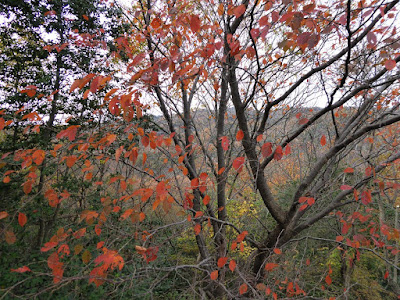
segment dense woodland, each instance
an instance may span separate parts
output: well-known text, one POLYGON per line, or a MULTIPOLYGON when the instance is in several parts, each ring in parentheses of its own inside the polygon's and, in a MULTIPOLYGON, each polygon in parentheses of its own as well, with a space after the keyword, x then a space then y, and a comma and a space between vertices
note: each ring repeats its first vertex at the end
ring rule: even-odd
POLYGON ((5 0, 0 4, 0 299, 400 299, 400 222, 400 68, 399 0, 337 0, 329 1, 299 0, 134 0, 129 2, 105 0, 5 0))

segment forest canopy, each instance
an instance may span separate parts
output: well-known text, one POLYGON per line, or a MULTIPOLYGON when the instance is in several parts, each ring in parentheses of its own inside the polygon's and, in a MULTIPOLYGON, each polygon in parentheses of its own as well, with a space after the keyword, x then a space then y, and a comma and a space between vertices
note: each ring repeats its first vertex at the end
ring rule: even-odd
POLYGON ((310 0, 217 1, 213 0, 136 0, 128 2, 105 0, 19 0, 0 3, 0 299, 79 299, 83 298, 156 299, 399 299, 400 203, 400 68, 399 1, 353 0, 318 1, 310 0))

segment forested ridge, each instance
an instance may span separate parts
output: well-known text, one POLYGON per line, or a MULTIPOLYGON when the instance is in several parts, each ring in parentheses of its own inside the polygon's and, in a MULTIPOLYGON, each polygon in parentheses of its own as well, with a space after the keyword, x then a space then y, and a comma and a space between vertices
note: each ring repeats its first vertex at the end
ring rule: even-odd
POLYGON ((19 0, 0 2, 0 299, 391 299, 399 299, 400 209, 400 68, 399 1, 342 0, 317 2, 313 0, 220 1, 212 0, 135 0, 131 2, 103 0, 19 0))

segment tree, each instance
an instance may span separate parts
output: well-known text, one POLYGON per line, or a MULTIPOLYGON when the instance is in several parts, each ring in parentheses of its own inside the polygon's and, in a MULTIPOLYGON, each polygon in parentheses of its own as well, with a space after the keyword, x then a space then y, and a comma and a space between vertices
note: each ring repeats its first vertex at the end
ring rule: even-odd
MULTIPOLYGON (((396 177, 400 157, 398 139, 400 115, 398 62, 400 41, 396 25, 398 1, 337 1, 328 5, 298 1, 260 1, 224 2, 156 1, 137 1, 125 15, 129 30, 115 40, 116 46, 130 60, 125 70, 128 78, 119 88, 110 90, 103 98, 116 123, 104 122, 101 139, 94 132, 71 126, 57 135, 72 152, 59 158, 65 167, 83 176, 96 170, 98 176, 84 178, 92 185, 101 201, 91 207, 82 207, 79 225, 63 226, 42 249, 42 253, 51 251, 48 262, 56 283, 74 281, 73 275, 63 276, 67 261, 74 261, 68 249, 74 247, 76 257, 85 248, 78 240, 93 226, 97 250, 90 250, 88 241, 82 263, 94 262, 88 280, 98 286, 106 282, 119 286, 136 285, 136 294, 151 294, 159 292, 153 282, 160 283, 172 273, 187 279, 186 286, 201 297, 218 298, 247 296, 251 298, 311 296, 319 297, 351 295, 353 271, 362 254, 371 252, 386 263, 383 280, 387 280, 389 269, 400 269, 393 261, 398 251, 399 230, 383 215, 394 213, 395 191, 399 188, 396 177), (341 258, 342 286, 331 288, 334 266, 327 265, 316 282, 324 281, 324 288, 315 289, 302 280, 311 262, 297 255, 293 263, 287 262, 292 244, 310 241, 323 242, 328 249, 339 248, 341 258), (181 258, 168 257, 175 251, 181 251, 179 239, 188 239, 192 234, 199 260, 185 264, 181 258), (134 118, 141 119, 145 110, 156 115, 157 131, 133 122, 134 118), (122 270, 122 276, 109 277, 115 269, 122 270), (124 246, 135 245, 136 253, 124 246), (98 251, 98 256, 92 260, 92 253, 98 251)), ((71 91, 82 89, 90 83, 90 94, 104 89, 106 74, 98 74, 79 79, 72 84, 71 91)), ((395 292, 396 282, 389 292, 395 292)))

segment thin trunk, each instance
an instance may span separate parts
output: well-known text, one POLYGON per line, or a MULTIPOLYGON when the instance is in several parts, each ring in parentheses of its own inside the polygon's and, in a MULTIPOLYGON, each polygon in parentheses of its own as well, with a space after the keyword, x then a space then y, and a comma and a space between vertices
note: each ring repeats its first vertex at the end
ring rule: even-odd
MULTIPOLYGON (((56 64, 56 74, 54 86, 54 91, 58 91, 54 94, 51 106, 51 108, 48 121, 43 131, 42 140, 45 147, 50 144, 51 139, 52 135, 54 122, 57 112, 57 105, 59 97, 58 89, 60 89, 61 77, 62 58, 61 53, 57 53, 56 64)), ((47 234, 51 228, 50 227, 46 220, 46 215, 41 214, 39 221, 39 230, 37 236, 35 248, 39 248, 43 242, 47 234)), ((40 195, 44 195, 43 186, 44 188, 45 176, 44 171, 46 168, 47 162, 45 158, 40 168, 40 175, 38 187, 38 191, 40 195)), ((59 32, 61 43, 64 41, 63 32, 59 32)), ((60 14, 58 16, 59 22, 62 22, 60 14)), ((39 202, 43 197, 38 197, 39 202)), ((57 215, 53 215, 53 219, 55 219, 57 215)), ((58 214, 58 208, 55 213, 58 214)))

